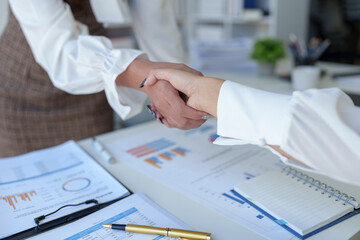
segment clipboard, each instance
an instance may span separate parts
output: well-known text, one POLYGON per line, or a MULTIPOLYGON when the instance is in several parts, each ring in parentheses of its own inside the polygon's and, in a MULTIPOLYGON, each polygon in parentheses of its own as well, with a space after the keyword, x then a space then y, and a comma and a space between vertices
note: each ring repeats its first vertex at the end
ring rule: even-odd
MULTIPOLYGON (((41 212, 42 215, 33 216, 33 227, 28 227, 24 230, 13 234, 9 236, 5 236, 3 239, 11 240, 22 239, 30 237, 43 232, 63 225, 83 217, 122 199, 127 197, 133 193, 119 181, 110 173, 105 169, 98 163, 83 149, 76 143, 72 141, 66 143, 53 147, 61 149, 62 146, 71 145, 78 151, 80 151, 82 157, 86 157, 88 162, 91 159, 92 170, 96 170, 96 173, 102 172, 102 176, 106 175, 108 179, 112 179, 112 186, 117 186, 116 188, 120 187, 124 190, 120 191, 114 191, 114 189, 110 188, 111 192, 115 192, 115 198, 108 198, 108 200, 102 202, 97 199, 83 199, 80 203, 72 201, 68 202, 64 205, 58 205, 57 209, 52 208, 51 212, 41 212), (65 207, 69 213, 69 207, 83 205, 83 204, 91 206, 86 208, 66 214, 61 214, 61 217, 45 222, 47 216, 51 215, 55 215, 62 212, 65 207), (121 192, 124 194, 117 194, 121 192)), ((49 151, 51 154, 52 148, 32 152, 28 154, 35 154, 37 157, 36 152, 45 151, 49 151)), ((14 158, 21 158, 22 155, 14 158)), ((17 159, 12 159, 15 163, 17 159)), ((21 219, 19 222, 21 225, 21 219)), ((29 226, 29 221, 27 221, 27 222, 29 226)))
MULTIPOLYGON (((88 199, 89 203, 84 202, 80 204, 95 204, 88 208, 83 209, 67 215, 61 217, 42 224, 40 222, 34 228, 26 230, 5 238, 2 239, 7 240, 18 240, 28 238, 40 233, 59 227, 71 222, 75 221, 92 213, 97 211, 122 199, 124 199, 123 198, 119 198, 112 201, 106 203, 100 204, 94 199, 89 200, 88 199)), ((125 198, 131 195, 131 194, 125 197, 124 198, 125 198)), ((36 222, 35 218, 34 221, 36 222)))

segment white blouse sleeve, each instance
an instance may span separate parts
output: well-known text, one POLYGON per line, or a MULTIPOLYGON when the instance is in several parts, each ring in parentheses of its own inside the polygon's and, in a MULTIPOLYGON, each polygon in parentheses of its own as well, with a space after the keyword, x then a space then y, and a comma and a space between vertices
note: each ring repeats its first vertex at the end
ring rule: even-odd
POLYGON ((136 58, 143 54, 141 51, 129 49, 113 49, 110 40, 104 37, 98 36, 89 36, 87 27, 74 19, 70 7, 61 0, 10 0, 10 5, 21 27, 33 53, 35 60, 45 69, 54 85, 58 88, 63 90, 71 94, 87 94, 99 92, 104 90, 109 103, 114 110, 123 118, 128 118, 140 112, 143 104, 146 98, 146 95, 133 89, 116 86, 115 81, 116 77, 127 68, 130 63, 136 58))
POLYGON ((281 124, 284 115, 287 110, 288 104, 290 100, 290 96, 272 93, 252 88, 230 81, 225 81, 221 87, 218 102, 217 114, 218 118, 218 134, 223 137, 246 140, 246 142, 261 145, 266 144, 274 144, 279 143, 281 139, 279 135, 281 128, 281 124))
POLYGON ((283 129, 283 136, 280 145, 282 149, 295 158, 300 160, 308 166, 322 173, 340 180, 360 185, 360 174, 358 173, 360 168, 360 133, 359 129, 360 121, 360 108, 356 107, 348 96, 339 89, 327 89, 319 90, 313 89, 307 91, 294 93, 285 118, 283 129))
MULTIPOLYGON (((358 171, 360 167, 360 108, 355 106, 348 96, 338 89, 313 89, 302 92, 294 92, 293 96, 270 93, 246 87, 236 83, 226 81, 220 91, 218 103, 218 133, 221 137, 215 143, 222 144, 237 144, 246 143, 279 145, 286 152, 302 162, 315 171, 343 181, 354 183, 360 186, 360 175, 358 171)), ((285 158, 281 158, 288 164, 294 164, 285 158)))

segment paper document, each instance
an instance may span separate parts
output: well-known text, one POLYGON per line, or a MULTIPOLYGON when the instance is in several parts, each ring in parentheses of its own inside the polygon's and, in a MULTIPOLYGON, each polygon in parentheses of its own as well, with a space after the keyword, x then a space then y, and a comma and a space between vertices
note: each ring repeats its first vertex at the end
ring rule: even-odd
MULTIPOLYGON (((33 152, 23 155, 0 160, 0 238, 5 237, 36 226, 34 218, 47 214, 54 211, 63 205, 80 203, 90 199, 97 199, 101 204, 121 197, 129 194, 128 190, 124 187, 98 164, 74 142, 71 141, 58 146, 33 152)), ((46 222, 89 207, 89 205, 82 205, 74 207, 67 207, 54 214, 47 217, 41 223, 46 222)))
POLYGON ((141 193, 137 193, 127 197, 111 205, 85 217, 65 226, 43 233, 32 238, 33 240, 50 239, 55 239, 76 240, 80 239, 87 240, 93 239, 102 240, 115 240, 128 239, 145 240, 172 239, 162 236, 132 233, 128 233, 123 231, 104 228, 103 229, 102 224, 135 224, 160 227, 166 228, 166 227, 190 230, 190 228, 152 202, 141 193))
POLYGON ((170 129, 160 126, 147 131, 108 143, 107 147, 114 157, 132 167, 180 192, 202 204, 206 205, 231 218, 254 231, 269 238, 278 239, 289 239, 293 236, 269 219, 232 194, 230 190, 233 189, 234 184, 243 181, 259 176, 271 170, 283 168, 284 164, 280 162, 279 158, 266 149, 251 145, 221 146, 211 144, 216 138, 216 121, 208 121, 199 128, 187 131, 170 129))

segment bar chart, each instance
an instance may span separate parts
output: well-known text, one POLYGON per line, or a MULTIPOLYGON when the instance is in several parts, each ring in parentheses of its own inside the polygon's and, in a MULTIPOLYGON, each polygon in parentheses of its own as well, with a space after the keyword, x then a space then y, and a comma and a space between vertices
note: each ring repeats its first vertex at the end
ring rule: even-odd
POLYGON ((34 190, 31 191, 18 194, 10 195, 11 196, 1 197, 0 199, 5 201, 5 202, 9 204, 9 206, 13 208, 13 210, 16 210, 16 204, 19 204, 20 202, 20 200, 26 202, 27 201, 31 202, 33 197, 37 196, 37 192, 34 190))
POLYGON ((160 169, 164 163, 164 162, 168 161, 172 161, 175 158, 179 156, 181 157, 185 157, 188 152, 190 152, 191 151, 182 147, 176 147, 158 154, 159 155, 149 157, 144 160, 144 161, 153 166, 160 169))
POLYGON ((138 158, 160 151, 172 146, 175 145, 175 142, 162 138, 161 138, 136 147, 128 150, 126 152, 138 158))

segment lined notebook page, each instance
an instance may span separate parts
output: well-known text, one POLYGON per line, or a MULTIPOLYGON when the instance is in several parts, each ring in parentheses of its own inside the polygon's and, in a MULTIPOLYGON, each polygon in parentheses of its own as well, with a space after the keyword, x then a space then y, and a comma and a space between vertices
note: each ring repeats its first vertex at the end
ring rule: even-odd
POLYGON ((360 187, 351 184, 338 181, 330 178, 326 176, 310 172, 308 172, 304 173, 308 176, 320 181, 320 182, 325 183, 329 186, 334 187, 332 188, 337 189, 343 193, 344 193, 350 197, 353 197, 356 201, 352 200, 352 204, 353 203, 355 208, 359 208, 360 206, 360 187))
POLYGON ((287 172, 272 171, 264 175, 240 183, 235 186, 235 190, 243 196, 251 199, 254 203, 273 216, 278 219, 282 219, 286 221, 288 226, 297 232, 302 235, 309 233, 326 224, 354 210, 353 206, 349 204, 344 204, 344 202, 313 186, 309 187, 309 183, 303 184, 305 182, 292 175, 287 175, 287 172))

